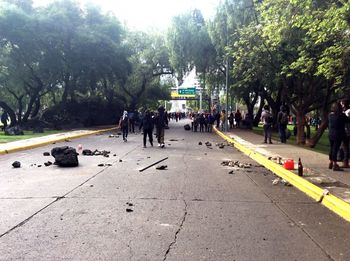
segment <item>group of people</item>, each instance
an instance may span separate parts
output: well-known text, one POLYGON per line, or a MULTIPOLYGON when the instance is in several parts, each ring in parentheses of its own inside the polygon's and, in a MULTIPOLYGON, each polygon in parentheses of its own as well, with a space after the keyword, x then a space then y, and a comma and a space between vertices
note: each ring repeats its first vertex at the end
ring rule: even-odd
MULTIPOLYGON (((165 147, 164 138, 164 131, 168 123, 168 119, 167 114, 164 107, 160 106, 155 114, 149 110, 146 110, 142 118, 140 123, 139 130, 143 129, 143 147, 146 148, 147 136, 149 141, 150 145, 153 146, 153 136, 154 126, 156 129, 156 135, 159 147, 163 148, 165 147)), ((127 140, 130 124, 130 119, 127 111, 124 111, 122 116, 119 122, 119 127, 122 131, 123 139, 124 142, 127 142, 127 140)))

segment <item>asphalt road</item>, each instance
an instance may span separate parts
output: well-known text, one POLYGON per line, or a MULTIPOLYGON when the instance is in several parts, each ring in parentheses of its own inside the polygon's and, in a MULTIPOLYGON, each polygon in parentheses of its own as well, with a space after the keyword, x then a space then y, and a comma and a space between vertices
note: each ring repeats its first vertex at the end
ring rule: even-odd
POLYGON ((96 135, 26 151, 0 156, 0 260, 270 260, 350 260, 350 224, 340 218, 292 187, 281 184, 272 185, 275 176, 230 146, 220 147, 215 145, 223 141, 214 134, 185 132, 182 123, 171 123, 165 134, 166 148, 150 147, 142 148, 142 135, 130 134, 127 143, 123 143, 121 138, 111 138, 108 134, 96 135), (44 167, 43 162, 53 161, 52 157, 43 156, 43 152, 49 151, 55 146, 68 145, 74 147, 81 143, 84 149, 111 151, 109 158, 101 156, 79 156, 80 166, 75 168, 44 167), (220 165, 225 160, 232 160, 251 165, 251 168, 227 167, 220 165), (168 159, 142 172, 138 170, 166 157, 168 159), (13 169, 11 163, 18 159, 22 164, 21 169, 13 169), (155 170, 158 165, 167 165, 167 170, 155 170), (208 141, 212 143, 211 149, 204 145, 208 141), (97 164, 107 164, 101 168, 97 164))

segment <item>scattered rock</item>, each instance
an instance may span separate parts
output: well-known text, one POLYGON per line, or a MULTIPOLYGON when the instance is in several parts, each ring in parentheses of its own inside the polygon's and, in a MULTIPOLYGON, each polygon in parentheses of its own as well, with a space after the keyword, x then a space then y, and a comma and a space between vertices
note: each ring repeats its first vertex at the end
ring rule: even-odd
POLYGON ((171 139, 168 141, 179 141, 176 139, 171 139))
POLYGON ((234 171, 232 169, 231 172, 230 170, 228 174, 234 174, 234 171))
POLYGON ((55 164, 62 167, 75 167, 79 165, 77 154, 78 156, 78 154, 74 148, 66 146, 62 146, 64 147, 56 147, 51 150, 51 154, 55 159, 55 164))
POLYGON ((46 162, 44 164, 46 167, 51 165, 54 164, 50 161, 46 162))
POLYGON ((63 140, 66 142, 71 142, 71 140, 67 139, 63 140))
POLYGON ((21 167, 21 163, 18 161, 14 161, 12 164, 13 168, 20 168, 21 167))
POLYGON ((118 155, 114 154, 112 155, 115 157, 118 155))
POLYGON ((184 129, 187 131, 191 130, 191 126, 189 124, 185 124, 187 125, 184 125, 184 129))
POLYGON ((105 165, 101 163, 102 164, 98 164, 97 166, 102 167, 105 165))
POLYGON ((208 147, 212 146, 212 144, 211 143, 207 141, 206 143, 205 141, 205 145, 208 147))
POLYGON ((156 169, 159 170, 165 170, 167 167, 167 165, 159 165, 161 166, 157 166, 156 169))
POLYGON ((125 203, 129 206, 133 206, 133 203, 126 202, 128 203, 125 203))
POLYGON ((119 161, 120 162, 122 162, 121 158, 119 161))
POLYGON ((119 138, 119 135, 116 135, 112 134, 108 136, 111 138, 119 138))
POLYGON ((201 140, 198 144, 198 145, 202 145, 202 144, 201 140))
POLYGON ((88 149, 84 149, 82 152, 83 155, 86 156, 92 156, 92 151, 88 149))
POLYGON ((133 210, 129 208, 128 209, 127 207, 126 212, 133 212, 133 210))
POLYGON ((36 166, 38 167, 42 167, 42 165, 40 164, 38 165, 36 166))
POLYGON ((49 156, 52 155, 48 152, 45 152, 44 151, 43 156, 49 156))
POLYGON ((227 161, 223 161, 221 164, 221 165, 226 166, 232 167, 247 168, 251 168, 252 164, 248 163, 242 163, 237 160, 238 161, 234 161, 228 160, 227 161))
POLYGON ((280 181, 280 178, 277 178, 273 180, 272 183, 273 185, 277 185, 280 181))

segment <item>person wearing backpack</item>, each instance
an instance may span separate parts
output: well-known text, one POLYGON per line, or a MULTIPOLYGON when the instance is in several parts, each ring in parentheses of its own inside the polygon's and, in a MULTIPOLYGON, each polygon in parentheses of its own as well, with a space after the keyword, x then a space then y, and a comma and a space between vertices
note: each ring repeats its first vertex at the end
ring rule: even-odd
POLYGON ((286 138, 286 133, 288 122, 288 115, 287 110, 285 106, 281 105, 280 110, 277 116, 278 129, 279 131, 280 139, 281 143, 286 143, 287 137, 286 138))
POLYGON ((261 121, 263 122, 264 136, 264 143, 267 143, 267 140, 269 140, 269 144, 272 144, 272 142, 271 138, 272 132, 273 116, 268 105, 264 105, 262 114, 261 115, 261 121))

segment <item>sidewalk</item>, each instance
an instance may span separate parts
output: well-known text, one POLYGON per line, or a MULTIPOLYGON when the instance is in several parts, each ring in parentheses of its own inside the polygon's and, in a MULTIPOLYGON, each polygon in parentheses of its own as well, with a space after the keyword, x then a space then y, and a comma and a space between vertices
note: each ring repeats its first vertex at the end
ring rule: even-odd
POLYGON ((29 139, 16 141, 2 144, 0 144, 0 155, 22 150, 30 149, 48 144, 55 142, 63 141, 69 139, 77 138, 89 135, 97 134, 103 132, 112 130, 116 128, 116 127, 112 128, 96 129, 81 130, 67 131, 69 132, 48 135, 29 139))
POLYGON ((346 212, 342 216, 349 221, 350 213, 350 185, 350 169, 344 169, 344 171, 336 172, 328 169, 328 155, 317 152, 291 144, 284 144, 274 139, 272 144, 264 144, 262 136, 254 133, 250 130, 236 129, 232 129, 228 132, 222 133, 217 133, 228 141, 233 141, 237 148, 243 151, 250 151, 255 153, 263 156, 263 160, 270 169, 275 172, 278 176, 284 176, 287 172, 287 178, 290 177, 295 180, 302 180, 302 182, 296 182, 295 186, 308 194, 312 197, 312 193, 316 193, 313 184, 317 186, 319 194, 321 190, 321 196, 320 203, 324 195, 326 195, 328 190, 330 195, 337 200, 333 207, 326 206, 335 212, 332 207, 338 208, 340 203, 342 209, 337 212, 346 212), (281 168, 277 161, 278 157, 282 158, 282 162, 287 159, 293 159, 295 163, 295 170, 291 173, 281 168), (304 169, 304 176, 300 179, 297 174, 297 164, 300 156, 304 169), (307 192, 309 186, 311 193, 307 192), (301 184, 300 188, 297 184, 301 184), (281 175, 277 172, 283 173, 281 175), (322 190, 324 194, 322 196, 322 190))

